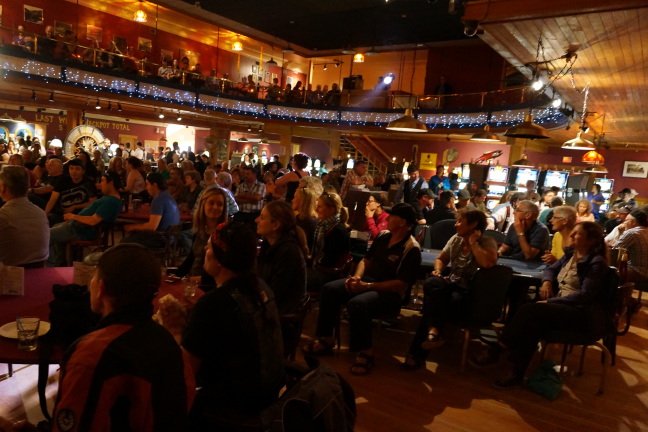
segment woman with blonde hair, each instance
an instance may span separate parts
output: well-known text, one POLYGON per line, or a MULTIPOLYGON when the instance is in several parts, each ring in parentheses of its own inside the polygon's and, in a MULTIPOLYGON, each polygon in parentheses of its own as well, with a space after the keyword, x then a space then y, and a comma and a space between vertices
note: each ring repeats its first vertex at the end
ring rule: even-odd
POLYGON ((553 238, 551 251, 547 251, 542 257, 542 261, 549 266, 564 256, 564 248, 572 246, 573 240, 571 237, 571 233, 577 222, 576 210, 572 207, 568 206, 559 206, 553 209, 553 216, 550 221, 555 232, 553 238))
POLYGON ((110 160, 107 172, 114 172, 118 174, 122 180, 122 184, 127 184, 127 173, 124 167, 124 162, 123 158, 115 156, 110 160))
POLYGON ((577 223, 584 222, 594 222, 595 218, 592 212, 592 207, 590 202, 586 199, 582 199, 575 205, 577 216, 577 223))
POLYGON ((217 227, 221 224, 227 222, 227 201, 226 192, 220 188, 208 188, 201 194, 195 214, 194 212, 192 229, 194 233, 193 243, 188 255, 182 264, 174 273, 180 277, 189 276, 191 280, 204 284, 209 284, 213 281, 206 274, 203 268, 205 257, 205 248, 209 241, 211 234, 216 231, 217 227))
POLYGON ((309 176, 301 179, 299 185, 295 193, 292 203, 292 208, 295 212, 296 216, 296 223, 304 232, 306 237, 309 250, 313 250, 314 236, 318 221, 317 217, 316 208, 318 199, 323 193, 322 180, 316 177, 309 176))

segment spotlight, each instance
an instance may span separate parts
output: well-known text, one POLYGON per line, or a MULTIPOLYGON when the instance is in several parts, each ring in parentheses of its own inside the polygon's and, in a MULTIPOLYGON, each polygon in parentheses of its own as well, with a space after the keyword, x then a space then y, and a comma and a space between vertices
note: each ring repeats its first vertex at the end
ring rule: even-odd
POLYGON ((582 133, 587 134, 589 132, 590 128, 588 124, 587 123, 583 123, 583 125, 578 128, 584 132, 582 133))
POLYGON ((552 100, 552 106, 555 108, 561 107, 560 106, 562 102, 560 98, 559 98, 552 100))
POLYGON ((121 112, 122 111, 122 107, 120 103, 118 103, 118 111, 121 112))
POLYGON ((248 132, 252 132, 252 130, 251 126, 248 126, 247 130, 248 132))
POLYGON ((261 126, 259 126, 258 131, 258 133, 262 133, 263 131, 263 127, 261 126))
POLYGON ((335 63, 335 66, 336 68, 340 66, 340 65, 339 61, 338 63, 335 63))
POLYGON ((328 65, 324 64, 323 70, 327 70, 327 66, 328 65))
POLYGON ((32 100, 36 100, 37 99, 36 94, 34 90, 32 90, 32 94, 31 98, 32 100))
POLYGON ((387 85, 390 85, 394 80, 394 74, 392 73, 390 73, 383 78, 383 83, 387 85))
POLYGON ((179 113, 176 119, 179 123, 182 119, 182 117, 180 115, 179 113))
POLYGON ((533 90, 539 91, 543 86, 543 82, 539 79, 534 82, 533 82, 532 86, 533 90))
POLYGON ((97 99, 95 107, 95 109, 99 110, 101 109, 101 105, 100 104, 99 99, 97 99))
POLYGON ((49 99, 49 102, 54 102, 54 92, 51 92, 49 99))
POLYGON ((161 120, 162 119, 166 117, 165 116, 163 112, 161 110, 158 116, 161 120))

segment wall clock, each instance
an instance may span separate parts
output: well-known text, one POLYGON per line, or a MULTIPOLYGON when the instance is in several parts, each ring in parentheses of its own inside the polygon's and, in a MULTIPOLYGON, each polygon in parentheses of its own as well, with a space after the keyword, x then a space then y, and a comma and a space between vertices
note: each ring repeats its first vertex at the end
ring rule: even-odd
POLYGON ((73 157, 77 150, 78 149, 83 149, 91 155, 96 145, 99 145, 104 139, 104 137, 100 130, 95 127, 88 125, 81 125, 72 129, 68 134, 64 142, 64 154, 68 157, 73 157))

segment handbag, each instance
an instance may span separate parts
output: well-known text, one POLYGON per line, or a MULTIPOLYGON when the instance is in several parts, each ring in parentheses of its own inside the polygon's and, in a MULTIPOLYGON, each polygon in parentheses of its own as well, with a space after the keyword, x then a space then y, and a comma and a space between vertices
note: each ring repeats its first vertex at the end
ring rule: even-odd
POLYGON ((536 393, 541 395, 550 400, 556 400, 561 394, 563 385, 561 377, 555 369, 556 363, 549 361, 545 361, 537 368, 529 378, 527 384, 530 389, 536 393))

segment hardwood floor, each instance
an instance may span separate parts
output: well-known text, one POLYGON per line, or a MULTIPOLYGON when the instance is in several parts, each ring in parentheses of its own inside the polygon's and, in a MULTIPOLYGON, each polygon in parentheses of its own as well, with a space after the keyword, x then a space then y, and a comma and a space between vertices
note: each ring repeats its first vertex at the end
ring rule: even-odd
MULTIPOLYGON (((563 392, 557 400, 551 402, 526 389, 498 390, 490 385, 507 367, 504 359, 498 367, 484 370, 467 367, 465 375, 459 373, 460 343, 450 343, 454 338, 431 354, 426 370, 403 372, 398 368, 418 320, 416 312, 404 311, 396 328, 375 330, 376 366, 368 377, 356 377, 347 372, 353 357, 345 347, 322 361, 332 366, 351 383, 356 393, 358 413, 356 431, 361 432, 484 431, 557 431, 648 431, 648 307, 644 307, 634 319, 630 333, 618 339, 617 364, 609 369, 605 395, 597 396, 600 368, 600 352, 593 348, 588 350, 583 377, 574 376, 580 353, 579 347, 568 358, 563 392)), ((0 381, 0 416, 17 419, 26 417, 33 422, 42 418, 35 398, 36 368, 32 366, 19 371, 12 377, 0 381)), ((307 319, 304 337, 312 336, 317 310, 315 306, 307 319)), ((51 404, 57 384, 53 367, 48 390, 51 404)), ((342 323, 342 340, 344 344, 348 336, 348 327, 342 323)), ((559 359, 559 349, 548 353, 549 358, 559 359)), ((474 353, 481 348, 475 341, 470 349, 474 353)), ((0 374, 6 372, 5 365, 0 365, 0 374)))

